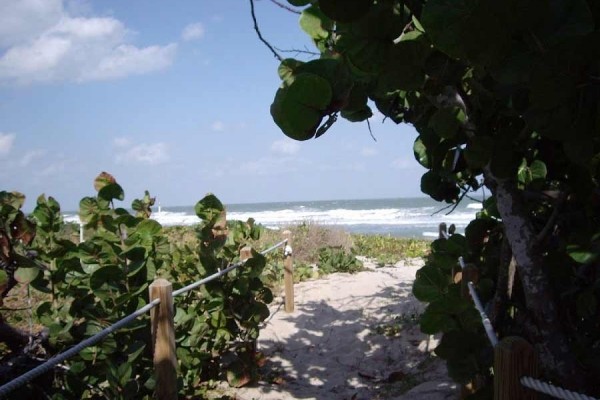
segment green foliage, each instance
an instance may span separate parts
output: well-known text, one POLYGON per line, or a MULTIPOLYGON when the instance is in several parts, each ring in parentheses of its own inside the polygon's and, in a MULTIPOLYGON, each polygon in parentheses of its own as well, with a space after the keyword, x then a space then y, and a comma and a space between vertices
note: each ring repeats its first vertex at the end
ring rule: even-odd
MULTIPOLYGON (((318 136, 338 116, 357 122, 371 115, 364 108, 373 103, 392 122, 413 124, 418 134, 413 147, 415 158, 426 170, 421 180, 421 190, 440 202, 457 203, 470 191, 485 185, 492 193, 463 236, 454 235, 449 241, 433 241, 431 255, 415 281, 415 294, 432 307, 422 322, 428 332, 444 332, 439 356, 446 357, 451 374, 460 381, 489 376, 490 360, 477 323, 454 296, 456 292, 453 275, 458 255, 479 268, 481 278, 478 289, 486 302, 497 299, 494 320, 503 322, 497 329, 503 334, 517 334, 527 337, 532 332, 523 321, 534 311, 524 299, 537 290, 521 286, 517 274, 517 290, 509 302, 501 299, 500 273, 508 268, 512 245, 519 242, 527 229, 540 237, 528 242, 528 252, 535 255, 535 270, 542 270, 550 286, 544 298, 557 298, 556 317, 579 364, 593 375, 600 373, 599 352, 589 350, 600 333, 600 279, 597 273, 600 260, 600 98, 598 91, 600 37, 598 30, 600 7, 593 1, 480 0, 476 1, 431 0, 420 2, 327 0, 311 3, 310 14, 318 17, 307 30, 321 53, 318 59, 299 64, 286 59, 287 71, 272 110, 275 121, 286 135, 303 140, 318 136), (322 77, 335 95, 325 97, 311 118, 295 120, 296 111, 278 106, 282 94, 304 66, 311 64, 310 73, 322 77), (513 211, 522 216, 522 226, 508 230, 501 220, 513 211), (500 186, 512 206, 499 209, 496 194, 500 186), (464 357, 451 349, 460 349, 468 340, 460 337, 472 338, 473 346, 464 357), (339 73, 331 76, 324 62, 335 63, 339 73), (328 121, 319 127, 326 115, 328 121)), ((550 373, 566 376, 558 363, 550 373)))
POLYGON ((427 256, 429 252, 430 241, 424 240, 410 239, 379 235, 352 234, 353 244, 353 252, 358 255, 362 255, 375 260, 380 264, 385 265, 394 264, 399 261, 409 258, 423 258, 427 256))
MULTIPOLYGON (((261 229, 252 221, 226 224, 224 207, 214 195, 208 195, 195 206, 201 220, 196 229, 197 237, 193 242, 170 243, 160 224, 148 218, 154 201, 147 191, 143 199, 133 201, 132 207, 136 215, 116 205, 115 201, 124 198, 124 192, 111 174, 102 173, 95 180, 96 195, 81 200, 80 217, 85 222, 86 242, 78 243, 69 240, 73 226, 65 229, 58 204, 52 197, 40 196, 30 217, 26 218, 20 210, 25 198, 17 194, 0 193, 1 228, 14 234, 1 243, 13 259, 19 261, 14 277, 5 271, 0 271, 0 287, 6 288, 12 281, 30 285, 47 296, 35 307, 34 316, 49 332, 48 356, 62 351, 88 338, 146 304, 149 284, 157 277, 167 278, 178 288, 214 273, 238 259, 240 248, 260 238, 261 229), (35 263, 22 254, 33 249, 37 257, 35 263)), ((233 386, 238 387, 256 379, 257 357, 255 345, 260 323, 270 314, 267 305, 274 297, 260 279, 266 261, 265 257, 253 251, 252 256, 245 264, 222 278, 176 299, 176 326, 181 398, 201 398, 205 390, 201 383, 216 379, 225 379, 233 386)), ((54 388, 43 388, 55 398, 109 398, 114 399, 151 398, 155 384, 152 363, 152 347, 148 317, 142 317, 67 361, 68 369, 55 371, 54 388)))
POLYGON ((322 273, 329 274, 335 272, 357 273, 363 269, 362 261, 361 263, 353 254, 347 253, 342 248, 326 247, 319 249, 319 256, 318 265, 319 269, 322 273))

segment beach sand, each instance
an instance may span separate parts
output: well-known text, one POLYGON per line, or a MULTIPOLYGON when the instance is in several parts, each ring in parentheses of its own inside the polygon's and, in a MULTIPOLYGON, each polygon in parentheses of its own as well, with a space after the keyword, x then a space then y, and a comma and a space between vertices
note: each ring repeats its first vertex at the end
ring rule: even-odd
POLYGON ((282 297, 276 298, 271 307, 272 314, 261 331, 257 349, 265 354, 267 360, 261 370, 263 379, 255 385, 234 390, 236 398, 243 400, 332 399, 360 400, 365 399, 415 399, 433 400, 458 398, 458 388, 448 377, 444 362, 433 355, 432 350, 437 344, 437 339, 421 333, 415 318, 425 308, 412 296, 411 289, 416 272, 422 265, 422 260, 413 260, 378 269, 374 263, 365 260, 366 271, 355 274, 336 273, 322 279, 303 282, 295 285, 295 311, 289 314, 284 311, 282 297))

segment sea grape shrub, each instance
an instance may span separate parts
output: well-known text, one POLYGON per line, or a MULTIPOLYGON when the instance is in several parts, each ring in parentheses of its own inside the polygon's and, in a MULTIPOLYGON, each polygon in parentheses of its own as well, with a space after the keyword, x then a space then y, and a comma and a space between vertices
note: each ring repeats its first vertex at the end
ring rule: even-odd
MULTIPOLYGON (((224 276, 176 299, 177 356, 181 360, 180 373, 184 382, 184 394, 191 398, 202 394, 198 382, 224 378, 234 387, 242 386, 257 378, 257 361, 256 342, 259 332, 259 325, 270 315, 267 305, 274 298, 271 292, 260 279, 266 264, 266 258, 253 250, 252 255, 243 265, 224 276)), ((191 283, 199 276, 207 276, 217 273, 239 258, 241 248, 259 239, 262 228, 251 219, 246 222, 236 221, 226 223, 225 210, 221 202, 213 195, 208 195, 195 206, 196 214, 203 220, 196 229, 199 245, 192 254, 184 247, 175 250, 174 257, 179 260, 179 267, 170 269, 170 279, 179 286, 191 283), (229 232, 225 240, 223 235, 225 231, 229 232)))
POLYGON ((287 136, 301 141, 320 136, 338 116, 353 122, 369 118, 373 103, 388 121, 411 124, 418 133, 413 149, 416 161, 426 169, 420 181, 421 191, 436 200, 455 204, 482 186, 491 194, 484 203, 484 209, 462 238, 434 242, 429 262, 416 279, 415 294, 430 305, 422 329, 445 332, 439 353, 448 359, 452 375, 463 383, 468 376, 483 383, 492 359, 475 349, 472 358, 461 355, 464 347, 480 340, 452 333, 472 331, 466 303, 457 297, 452 272, 458 256, 477 266, 483 279, 477 284, 501 335, 519 334, 535 346, 541 358, 542 375, 562 386, 598 395, 600 316, 600 278, 597 272, 600 261, 600 129, 598 83, 600 68, 598 64, 600 5, 591 0, 558 0, 553 2, 505 0, 458 1, 324 0, 317 2, 287 0, 293 6, 301 7, 300 26, 314 41, 320 57, 307 61, 284 59, 278 69, 281 82, 270 110, 275 122, 287 136), (460 367, 461 357, 471 363, 460 367))
MULTIPOLYGON (((79 215, 87 235, 84 242, 76 244, 59 236, 62 224, 60 209, 55 201, 40 197, 31 217, 38 223, 38 234, 34 247, 48 268, 31 286, 48 293, 51 298, 37 306, 36 315, 39 321, 50 330, 51 351, 60 352, 90 337, 146 304, 148 300, 148 286, 170 259, 168 244, 157 222, 147 219, 148 214, 131 215, 127 210, 116 206, 115 200, 124 200, 124 191, 113 177, 104 172, 93 182, 98 195, 81 199, 79 215)), ((57 398, 87 398, 106 397, 118 399, 151 397, 154 387, 151 342, 147 317, 140 317, 126 328, 112 334, 96 345, 82 350, 77 357, 67 362, 68 367, 59 378, 60 384, 54 388, 57 398)))
MULTIPOLYGON (((21 254, 33 250, 37 256, 36 265, 21 255, 16 258, 24 268, 19 275, 27 283, 47 296, 47 300, 36 305, 34 314, 38 322, 46 327, 49 333, 46 356, 58 353, 88 338, 146 304, 148 300, 148 286, 157 276, 171 280, 176 288, 198 280, 225 267, 239 256, 239 249, 260 236, 261 228, 251 221, 226 224, 224 208, 215 196, 210 195, 197 204, 197 215, 205 220, 198 226, 199 247, 170 245, 161 225, 149 218, 153 200, 147 192, 143 199, 134 201, 135 216, 115 202, 124 199, 123 189, 110 174, 102 173, 95 180, 96 195, 81 199, 79 216, 84 225, 86 236, 84 242, 76 243, 65 232, 59 204, 51 197, 40 196, 29 219, 23 220, 19 211, 24 198, 3 193, 0 197, 0 213, 9 228, 16 218, 20 225, 11 231, 20 237, 8 254, 21 254), (28 226, 35 236, 20 231, 28 226)), ((200 384, 209 378, 221 378, 220 371, 233 386, 241 386, 256 376, 255 340, 258 336, 259 323, 270 314, 266 305, 273 299, 270 291, 263 286, 259 278, 266 259, 254 251, 252 257, 242 268, 205 287, 176 298, 176 321, 180 384, 180 395, 195 399, 204 394, 200 384)), ((37 387, 33 384, 33 390, 41 390, 53 399, 98 398, 125 399, 135 398, 151 399, 155 385, 149 319, 146 315, 137 319, 128 327, 113 333, 94 346, 88 347, 53 371, 54 387, 37 387)), ((6 285, 8 281, 2 274, 0 283, 6 285)))

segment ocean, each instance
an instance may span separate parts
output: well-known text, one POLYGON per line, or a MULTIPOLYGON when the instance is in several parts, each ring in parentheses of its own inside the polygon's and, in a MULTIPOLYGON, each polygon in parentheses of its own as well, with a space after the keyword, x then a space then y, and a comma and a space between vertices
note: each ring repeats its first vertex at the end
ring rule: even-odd
MULTIPOLYGON (((438 203, 428 198, 398 198, 394 199, 377 199, 283 202, 226 205, 228 220, 246 220, 253 217, 258 223, 270 228, 278 229, 287 225, 305 222, 337 227, 354 233, 377 234, 411 238, 435 238, 438 234, 438 225, 442 222, 455 225, 458 233, 462 233, 470 220, 474 219, 477 211, 481 208, 481 204, 471 200, 463 200, 451 214, 445 215, 451 209, 435 212, 448 205, 444 203, 438 203)), ((198 223, 199 219, 195 214, 193 206, 174 207, 162 206, 159 210, 155 205, 152 217, 164 226, 183 225, 192 225, 198 223)), ((76 213, 69 213, 65 215, 65 221, 79 222, 76 213)))

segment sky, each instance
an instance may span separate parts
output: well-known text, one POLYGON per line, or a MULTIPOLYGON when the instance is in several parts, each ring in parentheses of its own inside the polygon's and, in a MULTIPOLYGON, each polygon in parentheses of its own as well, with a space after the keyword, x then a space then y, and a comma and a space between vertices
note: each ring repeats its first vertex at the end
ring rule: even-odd
MULTIPOLYGON (((94 194, 93 180, 102 170, 111 173, 125 190, 125 207, 148 190, 165 206, 193 205, 208 192, 215 193, 225 204, 263 202, 406 197, 420 196, 419 181, 425 171, 415 160, 411 148, 416 135, 412 127, 387 121, 377 112, 371 120, 374 142, 365 123, 350 123, 341 119, 321 138, 300 143, 287 138, 274 123, 268 111, 280 82, 277 72, 278 62, 256 36, 251 18, 249 0, 57 0, 0 0, 0 190, 18 191, 27 195, 26 210, 32 209, 39 194, 56 197, 64 210, 77 210, 80 199, 94 194)), ((259 28, 267 40, 280 50, 314 49, 298 24, 298 15, 282 9, 269 0, 255 0, 259 28)), ((298 55, 293 52, 282 52, 288 58, 298 55)))

